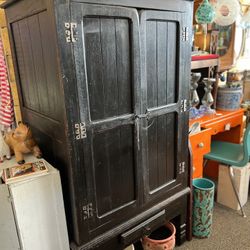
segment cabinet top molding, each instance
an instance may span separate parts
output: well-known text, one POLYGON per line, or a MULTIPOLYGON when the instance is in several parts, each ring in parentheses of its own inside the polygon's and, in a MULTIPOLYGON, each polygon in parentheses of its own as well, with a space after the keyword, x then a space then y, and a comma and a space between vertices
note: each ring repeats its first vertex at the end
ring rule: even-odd
MULTIPOLYGON (((107 0, 109 1, 103 0, 58 0, 54 2, 58 2, 62 4, 65 4, 69 2, 82 2, 89 3, 104 4, 108 4, 112 5, 113 4, 123 6, 132 6, 137 7, 144 6, 147 8, 163 9, 166 8, 172 3, 176 4, 186 2, 192 2, 195 0, 139 0, 135 2, 134 0, 107 0)), ((22 0, 7 0, 7 1, 1 4, 0 7, 4 9, 22 0)))

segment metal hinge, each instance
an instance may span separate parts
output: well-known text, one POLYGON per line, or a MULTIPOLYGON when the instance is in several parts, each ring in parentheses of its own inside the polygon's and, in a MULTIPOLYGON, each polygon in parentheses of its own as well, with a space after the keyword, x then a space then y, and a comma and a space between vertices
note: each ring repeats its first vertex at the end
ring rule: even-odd
POLYGON ((181 113, 184 112, 188 111, 187 110, 187 99, 183 99, 185 100, 181 100, 181 113))
POLYGON ((66 42, 70 43, 72 42, 76 42, 77 40, 76 33, 77 35, 76 27, 77 29, 77 23, 72 23, 74 22, 68 23, 70 22, 66 22, 65 25, 65 26, 66 42))
POLYGON ((179 174, 183 174, 185 171, 185 162, 181 162, 180 164, 179 162, 179 174))
POLYGON ((80 122, 82 123, 75 123, 75 139, 78 140, 82 139, 87 138, 87 135, 86 126, 85 122, 80 122))
POLYGON ((92 217, 93 217, 94 214, 93 205, 94 204, 90 203, 84 206, 83 207, 83 220, 86 220, 92 217))
POLYGON ((188 41, 189 39, 189 31, 188 27, 183 27, 182 30, 182 41, 188 41))

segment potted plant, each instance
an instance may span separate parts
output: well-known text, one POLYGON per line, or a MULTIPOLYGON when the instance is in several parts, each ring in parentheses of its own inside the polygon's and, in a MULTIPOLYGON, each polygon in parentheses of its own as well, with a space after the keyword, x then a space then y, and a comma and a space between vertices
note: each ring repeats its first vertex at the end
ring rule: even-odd
POLYGON ((154 231, 148 236, 143 237, 142 241, 143 249, 146 250, 172 250, 175 246, 175 235, 176 231, 175 227, 172 223, 168 222, 163 226, 162 226, 154 231))

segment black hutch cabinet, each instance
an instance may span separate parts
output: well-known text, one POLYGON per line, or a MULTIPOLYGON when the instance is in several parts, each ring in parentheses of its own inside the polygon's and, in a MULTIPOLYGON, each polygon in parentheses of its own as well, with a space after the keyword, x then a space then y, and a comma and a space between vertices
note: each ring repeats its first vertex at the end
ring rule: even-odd
POLYGON ((70 240, 72 249, 99 249, 119 250, 160 226, 167 220, 172 220, 177 228, 177 240, 182 243, 186 238, 187 213, 190 190, 189 186, 188 141, 188 111, 191 37, 192 11, 193 5, 192 1, 176 0, 53 0, 9 0, 3 6, 6 10, 7 19, 12 45, 23 120, 29 123, 46 159, 61 171, 70 240))

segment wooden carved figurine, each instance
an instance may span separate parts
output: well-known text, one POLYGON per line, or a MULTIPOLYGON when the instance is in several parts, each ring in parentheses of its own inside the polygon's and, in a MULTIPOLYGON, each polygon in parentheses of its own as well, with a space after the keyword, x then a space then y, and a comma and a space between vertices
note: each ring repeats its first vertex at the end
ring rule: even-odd
POLYGON ((32 135, 31 129, 25 124, 20 122, 19 122, 17 128, 7 133, 5 137, 5 141, 9 146, 11 150, 13 150, 14 153, 18 164, 22 164, 25 163, 24 159, 23 154, 32 152, 34 156, 38 158, 41 158, 42 154, 32 135))
POLYGON ((1 130, 0 133, 0 162, 3 162, 5 156, 8 160, 11 159, 10 149, 9 147, 4 140, 1 130))

